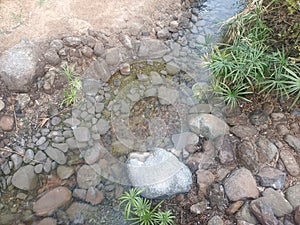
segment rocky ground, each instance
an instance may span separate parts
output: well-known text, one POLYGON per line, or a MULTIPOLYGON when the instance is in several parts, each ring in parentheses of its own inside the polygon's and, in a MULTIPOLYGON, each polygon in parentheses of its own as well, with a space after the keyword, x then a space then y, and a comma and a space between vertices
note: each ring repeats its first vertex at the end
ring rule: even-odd
POLYGON ((218 29, 211 15, 230 15, 222 1, 215 3, 209 2, 203 6, 198 1, 189 5, 185 1, 181 17, 165 17, 173 19, 156 28, 157 39, 150 39, 148 33, 141 33, 138 38, 125 34, 116 35, 92 30, 81 36, 68 35, 37 44, 30 40, 26 40, 3 53, 0 58, 2 77, 0 96, 1 202, 0 224, 126 224, 116 206, 116 197, 133 184, 139 185, 146 184, 151 188, 144 195, 148 197, 169 197, 161 208, 172 210, 178 224, 300 224, 300 187, 299 182, 300 168, 299 147, 300 137, 299 104, 292 110, 288 110, 289 100, 263 96, 252 96, 253 104, 243 104, 235 111, 228 111, 221 100, 205 92, 200 99, 193 96, 192 86, 197 80, 203 89, 207 89, 209 82, 208 75, 201 65, 201 55, 206 52, 210 44, 207 40, 207 34, 214 34, 218 29), (82 81, 82 87, 72 108, 61 104, 69 82, 63 71, 66 65, 73 69, 82 81), (163 148, 149 153, 145 150, 154 147, 163 148), (150 171, 142 167, 136 168, 136 163, 150 167, 150 171), (158 179, 163 184, 163 188, 156 184, 158 179), (158 168, 156 162, 162 162, 158 168))

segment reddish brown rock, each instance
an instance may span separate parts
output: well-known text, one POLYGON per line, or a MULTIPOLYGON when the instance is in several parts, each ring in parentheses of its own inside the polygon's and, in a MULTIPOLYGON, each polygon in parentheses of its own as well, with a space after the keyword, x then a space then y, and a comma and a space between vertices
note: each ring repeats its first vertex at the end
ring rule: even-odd
POLYGON ((1 117, 0 120, 0 128, 4 131, 12 131, 14 127, 14 117, 9 115, 5 115, 1 117))
POLYGON ((54 218, 48 217, 46 218, 45 218, 38 223, 37 225, 57 225, 57 222, 54 218))
POLYGON ((92 204, 92 205, 96 205, 100 203, 104 200, 104 194, 102 192, 95 188, 94 187, 90 187, 87 192, 86 199, 86 201, 92 204))
POLYGON ((63 206, 71 200, 72 194, 70 190, 68 188, 64 187, 58 187, 54 189, 47 192, 40 198, 34 203, 33 209, 38 216, 47 216, 53 214, 58 208, 63 206))
POLYGON ((296 207, 295 212, 294 219, 297 225, 300 225, 300 205, 296 207))

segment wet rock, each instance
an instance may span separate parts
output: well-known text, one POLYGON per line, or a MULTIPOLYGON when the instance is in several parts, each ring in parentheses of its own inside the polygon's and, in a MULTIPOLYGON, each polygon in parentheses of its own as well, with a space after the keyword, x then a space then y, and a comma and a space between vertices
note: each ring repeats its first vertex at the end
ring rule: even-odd
POLYGON ((75 138, 78 142, 86 142, 90 140, 90 138, 91 138, 89 129, 86 127, 78 127, 74 129, 73 130, 73 131, 75 138))
POLYGON ((179 96, 179 92, 174 88, 170 88, 163 86, 162 86, 158 88, 158 96, 160 103, 164 105, 168 105, 169 104, 174 105, 179 96))
POLYGON ((77 181, 78 185, 80 188, 87 189, 92 186, 96 186, 101 180, 101 178, 99 174, 90 166, 87 165, 83 165, 77 172, 77 181))
POLYGON ((120 73, 123 75, 129 75, 131 71, 130 64, 129 63, 125 63, 121 65, 120 68, 120 73))
POLYGON ((72 194, 70 190, 68 188, 64 187, 58 187, 56 188, 51 190, 47 192, 35 202, 34 201, 33 208, 34 212, 39 216, 47 216, 52 214, 59 208, 65 205, 71 200, 72 194))
POLYGON ((277 169, 270 167, 265 167, 261 169, 257 175, 258 176, 260 185, 264 187, 272 187, 275 189, 281 189, 284 187, 286 175, 285 173, 277 169))
POLYGON ((160 75, 156 72, 155 71, 151 71, 150 74, 150 79, 153 85, 157 85, 165 83, 164 82, 164 81, 160 75))
POLYGON ((292 135, 286 135, 284 138, 284 139, 289 145, 291 147, 298 153, 300 153, 300 138, 297 137, 292 135))
POLYGON ((63 43, 67 46, 70 47, 74 47, 74 48, 79 46, 82 42, 80 37, 67 37, 63 39, 63 43))
POLYGON ((256 154, 254 145, 249 141, 244 141, 238 145, 236 155, 238 163, 252 171, 257 171, 258 167, 258 163, 256 159, 256 154))
POLYGON ((46 154, 53 160, 59 164, 61 164, 61 165, 65 164, 67 160, 65 155, 64 154, 64 153, 57 149, 49 146, 45 151, 46 154))
POLYGON ((293 207, 294 209, 298 206, 300 206, 300 183, 297 184, 288 188, 286 192, 286 197, 289 202, 293 207))
POLYGON ((258 199, 251 202, 250 207, 251 211, 262 224, 269 225, 277 225, 278 223, 278 221, 275 216, 272 209, 269 205, 264 204, 260 199, 258 199))
POLYGON ((261 125, 267 122, 268 118, 268 117, 262 110, 258 109, 256 110, 255 110, 249 114, 249 118, 252 125, 261 125))
POLYGON ((14 117, 9 115, 3 115, 2 117, 1 115, 0 122, 0 127, 3 131, 7 131, 8 132, 13 130, 15 121, 14 122, 14 117))
POLYGON ((206 191, 209 186, 213 183, 215 178, 213 174, 208 170, 199 170, 196 172, 197 178, 197 182, 199 190, 202 196, 206 195, 206 191))
POLYGON ((36 225, 57 225, 57 223, 56 219, 49 217, 43 219, 36 225))
POLYGON ((257 140, 256 144, 258 148, 257 147, 258 158, 261 163, 267 163, 271 162, 277 153, 277 147, 268 139, 264 137, 259 137, 258 142, 257 140))
POLYGON ((50 65, 54 66, 58 65, 61 61, 61 60, 56 50, 52 48, 48 49, 45 53, 44 56, 46 60, 50 65))
POLYGON ((60 179, 67 179, 73 175, 74 173, 74 169, 72 167, 64 166, 58 166, 57 170, 57 174, 60 179))
POLYGON ((249 137, 252 137, 258 134, 258 133, 257 129, 253 126, 249 125, 251 126, 241 125, 237 125, 235 126, 230 128, 230 132, 234 134, 236 136, 242 139, 249 137))
POLYGON ((170 62, 166 64, 166 69, 169 75, 174 75, 180 72, 181 69, 180 68, 177 64, 173 62, 170 62))
POLYGON ((0 76, 9 90, 19 92, 26 92, 30 90, 33 82, 35 78, 42 75, 44 70, 43 65, 41 53, 39 46, 32 42, 28 40, 22 41, 18 44, 9 49, 2 54, 0 58, 0 76))
POLYGON ((244 198, 257 198, 259 194, 256 184, 256 182, 250 171, 244 168, 240 168, 240 169, 234 171, 229 177, 225 179, 224 186, 226 194, 231 201, 236 201, 240 200, 244 198))
POLYGON ((293 207, 291 205, 284 197, 281 191, 275 191, 275 190, 271 188, 268 188, 262 193, 263 197, 259 198, 256 200, 253 201, 262 201, 263 204, 271 207, 275 215, 275 216, 280 217, 285 216, 283 215, 289 214, 293 211, 293 207))
POLYGON ((38 182, 38 178, 36 175, 34 171, 34 167, 31 165, 27 165, 22 167, 16 171, 12 178, 12 184, 16 187, 20 189, 28 191, 28 190, 32 190, 37 187, 38 182))
POLYGON ((211 114, 202 114, 198 115, 195 115, 191 116, 188 122, 190 130, 198 135, 201 135, 208 139, 212 139, 212 140, 218 137, 223 136, 229 131, 228 125, 222 120, 215 116, 211 114))
POLYGON ((84 73, 83 76, 87 78, 92 78, 97 80, 99 79, 104 82, 106 82, 111 78, 111 74, 112 75, 108 65, 105 60, 95 60, 84 73))
POLYGON ((300 173, 300 168, 295 158, 291 152, 287 150, 283 149, 280 152, 280 157, 282 160, 289 174, 295 177, 299 175, 300 173))
POLYGON ((204 200, 200 202, 192 205, 190 208, 190 211, 195 214, 199 214, 197 215, 201 214, 206 211, 206 210, 208 206, 208 202, 205 200, 204 200))
POLYGON ((224 224, 223 221, 220 216, 216 215, 217 216, 213 216, 208 222, 207 225, 223 225, 224 224))
POLYGON ((153 39, 143 39, 140 44, 140 47, 138 51, 138 56, 142 58, 146 58, 151 59, 161 58, 171 50, 161 41, 153 39))
POLYGON ((88 192, 87 190, 86 198, 85 200, 89 203, 93 205, 96 205, 100 203, 104 200, 104 196, 103 192, 102 192, 97 189, 93 187, 89 187, 88 192))
POLYGON ((147 198, 154 198, 171 196, 180 193, 184 192, 188 192, 191 186, 192 182, 192 175, 189 169, 182 163, 172 154, 163 149, 155 148, 152 153, 144 162, 140 161, 136 158, 130 158, 130 159, 127 165, 128 167, 128 175, 130 179, 133 186, 141 188, 146 190, 141 194, 147 198), (157 173, 154 171, 159 171, 157 173))

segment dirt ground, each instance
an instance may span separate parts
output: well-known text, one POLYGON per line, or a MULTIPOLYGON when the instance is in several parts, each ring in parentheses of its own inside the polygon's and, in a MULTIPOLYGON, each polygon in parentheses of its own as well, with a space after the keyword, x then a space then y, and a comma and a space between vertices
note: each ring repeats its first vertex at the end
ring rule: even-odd
POLYGON ((13 0, 0 0, 0 52, 10 47, 19 42, 21 38, 46 39, 52 37, 57 37, 62 34, 67 33, 84 33, 90 28, 97 30, 102 30, 110 33, 127 32, 133 33, 138 30, 144 29, 151 33, 155 24, 155 14, 159 11, 166 10, 175 5, 180 4, 180 0, 86 0, 35 0, 31 1, 13 0))

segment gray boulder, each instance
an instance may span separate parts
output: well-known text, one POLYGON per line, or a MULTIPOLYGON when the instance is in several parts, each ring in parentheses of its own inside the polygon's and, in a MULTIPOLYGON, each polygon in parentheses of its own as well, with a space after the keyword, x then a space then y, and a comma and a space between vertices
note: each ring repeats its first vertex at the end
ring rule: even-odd
POLYGON ((41 51, 38 45, 28 40, 23 41, 4 52, 0 57, 0 77, 4 82, 8 89, 12 91, 22 92, 26 92, 30 90, 33 82, 36 77, 43 75, 44 69, 44 62, 41 60, 42 56, 41 51))
POLYGON ((133 186, 143 189, 142 196, 153 199, 154 198, 162 198, 172 196, 176 194, 189 191, 191 187, 192 183, 192 174, 188 167, 181 162, 171 153, 163 149, 159 148, 155 148, 153 152, 149 156, 143 160, 142 157, 134 157, 131 155, 127 166, 128 170, 128 174, 131 182, 133 186))
POLYGON ((144 58, 153 59, 157 58, 161 58, 171 50, 161 41, 153 39, 145 39, 141 41, 140 46, 138 52, 138 56, 144 58))
POLYGON ((13 176, 12 179, 12 184, 16 187, 23 190, 32 190, 36 187, 38 183, 38 179, 37 176, 34 171, 34 167, 32 165, 28 165, 23 167, 22 167, 18 170, 16 172, 13 176))
POLYGON ((198 135, 201 135, 209 139, 215 140, 217 137, 221 137, 228 133, 229 132, 229 128, 227 124, 222 120, 215 116, 211 114, 200 114, 198 115, 193 115, 189 118, 189 122, 188 120, 190 130, 198 135))

